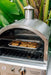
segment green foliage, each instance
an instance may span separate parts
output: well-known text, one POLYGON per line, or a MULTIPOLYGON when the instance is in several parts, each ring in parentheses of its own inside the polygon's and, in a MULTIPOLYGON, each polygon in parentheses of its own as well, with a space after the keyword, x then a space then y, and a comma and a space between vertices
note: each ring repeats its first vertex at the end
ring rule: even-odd
POLYGON ((44 14, 44 16, 43 19, 45 23, 48 17, 48 13, 49 5, 49 0, 46 0, 45 3, 44 14))
POLYGON ((51 9, 50 11, 48 21, 48 25, 51 26, 51 9))
MULTIPOLYGON (((51 9, 50 11, 48 21, 48 23, 51 29, 51 9)), ((51 52, 51 36, 50 34, 49 45, 49 49, 51 52)))
POLYGON ((51 0, 49 0, 49 11, 51 8, 51 0))
POLYGON ((43 18, 43 12, 44 0, 41 0, 40 11, 39 15, 39 19, 42 20, 43 18))
MULTIPOLYGON (((35 13, 39 16, 37 17, 41 20, 44 20, 45 23, 47 19, 51 19, 50 14, 49 13, 49 18, 48 15, 49 1, 50 0, 45 0, 47 1, 44 0, 39 1, 41 0, 36 1, 38 0, 13 0, 13 2, 10 1, 12 0, 0 0, 0 27, 6 27, 4 26, 11 24, 9 23, 13 23, 15 19, 19 20, 23 18, 24 18, 24 7, 28 5, 28 3, 34 7, 35 7, 35 10, 37 7, 38 11, 37 9, 35 13), (45 1, 45 8, 44 5, 44 1, 45 1), (38 14, 38 12, 39 12, 39 13, 38 14)), ((35 15, 35 14, 34 13, 34 15, 35 15)), ((48 23, 49 23, 49 22, 48 21, 48 23)))
POLYGON ((51 51, 51 36, 50 34, 49 45, 49 51, 51 51))
POLYGON ((34 0, 28 0, 28 2, 31 6, 35 7, 34 0))
POLYGON ((24 16, 24 10, 23 5, 20 0, 13 0, 16 4, 19 10, 20 15, 22 13, 24 16))
POLYGON ((4 16, 6 16, 0 9, 0 24, 1 26, 5 26, 8 25, 9 23, 4 16), (6 24, 7 25, 5 25, 5 24, 6 24))
POLYGON ((14 14, 15 15, 19 15, 19 12, 17 7, 15 3, 13 3, 8 0, 0 0, 0 27, 3 27, 9 24, 10 23, 14 22, 15 18, 14 14))
POLYGON ((23 1, 23 5, 26 6, 28 5, 27 1, 25 0, 21 0, 23 1))

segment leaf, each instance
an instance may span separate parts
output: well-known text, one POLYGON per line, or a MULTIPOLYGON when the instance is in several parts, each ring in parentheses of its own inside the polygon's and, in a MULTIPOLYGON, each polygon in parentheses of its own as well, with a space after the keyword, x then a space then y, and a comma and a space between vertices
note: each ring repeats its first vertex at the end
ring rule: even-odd
POLYGON ((0 9, 2 7, 3 8, 8 12, 11 14, 14 14, 19 15, 19 11, 16 5, 14 4, 16 3, 11 2, 8 0, 0 0, 0 9))
POLYGON ((51 18, 51 11, 50 9, 49 18, 50 20, 51 18))
POLYGON ((20 0, 20 1, 24 7, 24 5, 23 0, 20 0))
POLYGON ((24 9, 22 3, 21 4, 20 0, 14 0, 14 1, 18 7, 21 13, 24 15, 24 9))
POLYGON ((33 0, 28 0, 29 4, 34 7, 37 7, 35 5, 35 1, 33 0))
POLYGON ((49 11, 51 8, 51 0, 49 0, 49 11))
POLYGON ((9 16, 5 11, 4 13, 0 8, 0 14, 3 14, 1 15, 7 19, 9 23, 11 23, 15 20, 13 19, 15 18, 11 17, 10 16, 13 16, 11 15, 9 16))
POLYGON ((50 37, 49 42, 49 46, 51 49, 51 34, 50 37))
POLYGON ((44 0, 41 0, 40 10, 39 15, 39 19, 42 20, 43 18, 43 12, 44 0))
POLYGON ((27 0, 23 0, 24 7, 25 6, 27 6, 28 5, 27 0))
POLYGON ((19 15, 19 12, 17 7, 15 3, 13 3, 8 0, 0 0, 0 27, 3 27, 9 24, 10 23, 14 22, 14 21, 16 17, 14 16, 19 15))
POLYGON ((4 27, 9 24, 9 23, 5 17, 4 18, 3 13, 0 9, 0 24, 3 28, 4 27))
POLYGON ((10 23, 4 18, 2 14, 0 14, 0 24, 3 28, 4 27, 10 23))
POLYGON ((4 26, 5 28, 5 26, 10 24, 9 23, 2 15, 0 15, 3 27, 4 26))
POLYGON ((48 24, 50 27, 51 25, 51 9, 49 15, 48 21, 49 19, 48 24))
POLYGON ((44 12, 44 16, 43 19, 45 23, 48 17, 48 13, 49 5, 49 0, 46 0, 45 3, 44 12))

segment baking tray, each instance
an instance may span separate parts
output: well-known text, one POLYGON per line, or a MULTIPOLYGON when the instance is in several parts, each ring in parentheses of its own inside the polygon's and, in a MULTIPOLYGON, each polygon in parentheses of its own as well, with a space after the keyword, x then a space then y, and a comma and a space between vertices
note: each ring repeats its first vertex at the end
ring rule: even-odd
MULTIPOLYGON (((17 46, 11 45, 12 42, 17 41, 19 40, 15 40, 11 42, 8 44, 8 46, 13 47, 19 48, 30 49, 34 49, 35 50, 39 48, 41 44, 40 43, 39 41, 38 45, 39 43, 38 47, 34 48, 29 47, 17 46)), ((19 41, 22 42, 29 42, 27 41, 19 41)), ((37 44, 37 41, 36 42, 37 44)))

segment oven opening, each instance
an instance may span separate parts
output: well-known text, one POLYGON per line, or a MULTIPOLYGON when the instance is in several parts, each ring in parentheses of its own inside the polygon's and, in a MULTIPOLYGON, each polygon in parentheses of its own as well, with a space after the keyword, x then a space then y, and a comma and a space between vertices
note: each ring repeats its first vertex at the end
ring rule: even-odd
POLYGON ((1 41, 0 46, 0 54, 1 58, 2 56, 6 57, 10 58, 8 57, 15 58, 16 58, 17 60, 17 58, 22 59, 26 60, 24 59, 30 60, 43 61, 44 57, 44 41, 37 35, 33 32, 30 31, 30 30, 19 28, 13 28, 15 29, 11 29, 6 31, 0 35, 0 43, 1 41))

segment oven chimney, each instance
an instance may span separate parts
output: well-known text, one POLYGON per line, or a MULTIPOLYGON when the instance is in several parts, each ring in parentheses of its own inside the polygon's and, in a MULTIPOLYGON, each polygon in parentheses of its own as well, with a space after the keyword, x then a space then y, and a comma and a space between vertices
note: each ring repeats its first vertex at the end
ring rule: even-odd
POLYGON ((25 19, 34 19, 34 8, 32 6, 28 5, 29 6, 24 7, 25 11, 25 19))

